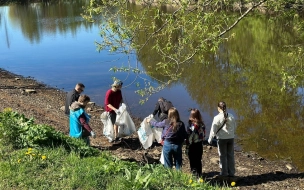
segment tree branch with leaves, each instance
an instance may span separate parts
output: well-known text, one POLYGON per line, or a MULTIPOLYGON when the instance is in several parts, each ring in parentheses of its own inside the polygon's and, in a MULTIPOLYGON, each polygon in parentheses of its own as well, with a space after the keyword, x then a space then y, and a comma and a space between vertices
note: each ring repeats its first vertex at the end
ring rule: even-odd
POLYGON ((231 12, 238 1, 216 0, 198 0, 194 1, 186 0, 180 0, 176 1, 168 0, 161 0, 155 1, 151 0, 141 1, 137 1, 140 5, 130 3, 126 0, 114 0, 110 1, 106 0, 99 1, 95 0, 91 0, 90 6, 85 8, 82 16, 87 20, 91 22, 100 22, 100 33, 102 40, 96 43, 98 50, 108 50, 113 53, 122 53, 126 55, 136 53, 139 60, 149 62, 148 66, 140 70, 137 63, 134 68, 131 63, 128 68, 121 68, 115 67, 115 70, 135 73, 137 76, 144 73, 157 80, 157 85, 152 85, 148 78, 144 78, 146 85, 136 92, 144 98, 142 102, 146 101, 151 95, 158 92, 173 83, 179 80, 183 73, 184 67, 189 65, 194 60, 203 64, 208 64, 205 60, 205 52, 210 52, 217 53, 222 43, 234 37, 233 29, 249 14, 262 7, 272 14, 281 16, 282 12, 287 13, 284 9, 286 6, 286 2, 282 0, 241 1, 242 5, 239 11, 231 12), (146 54, 152 53, 157 56, 145 61, 146 54))

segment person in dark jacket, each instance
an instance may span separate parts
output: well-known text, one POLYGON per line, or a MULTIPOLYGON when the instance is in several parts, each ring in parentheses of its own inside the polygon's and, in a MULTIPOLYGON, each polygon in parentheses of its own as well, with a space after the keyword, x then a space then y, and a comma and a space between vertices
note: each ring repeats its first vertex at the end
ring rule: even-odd
POLYGON ((186 138, 187 140, 187 134, 184 123, 180 120, 179 111, 175 108, 173 107, 169 109, 168 114, 168 119, 162 120, 164 121, 158 122, 154 121, 149 118, 147 121, 152 126, 159 128, 164 128, 163 132, 162 133, 162 138, 164 141, 163 149, 164 159, 164 166, 168 168, 172 168, 173 166, 173 160, 174 158, 175 168, 180 171, 182 164, 182 145, 186 138))
POLYGON ((72 103, 76 101, 78 101, 78 99, 80 95, 84 90, 85 87, 84 84, 80 83, 77 83, 75 87, 72 91, 68 92, 66 96, 65 109, 65 113, 68 117, 70 114, 70 110, 69 108, 72 103))
POLYGON ((205 135, 205 125, 202 119, 202 117, 199 110, 197 109, 191 109, 189 120, 187 128, 188 138, 186 142, 186 153, 189 159, 190 164, 190 168, 193 175, 197 177, 201 177, 202 175, 202 166, 203 146, 203 142, 205 135))
POLYGON ((160 121, 164 121, 163 120, 168 118, 168 111, 165 111, 164 109, 164 105, 165 99, 162 97, 160 97, 155 105, 155 106, 154 110, 152 114, 153 114, 153 116, 157 115, 160 120, 160 121))

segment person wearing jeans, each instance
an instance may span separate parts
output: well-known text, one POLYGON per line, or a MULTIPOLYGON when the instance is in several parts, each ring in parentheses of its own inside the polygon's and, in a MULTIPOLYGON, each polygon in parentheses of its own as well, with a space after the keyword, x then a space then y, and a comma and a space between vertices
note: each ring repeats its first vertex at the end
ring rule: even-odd
POLYGON ((231 113, 227 113, 226 110, 226 103, 224 102, 219 102, 218 104, 218 108, 219 114, 214 117, 212 124, 208 141, 210 145, 212 142, 213 137, 216 136, 217 140, 218 151, 220 159, 220 166, 221 170, 219 178, 232 177, 234 177, 235 173, 234 147, 234 139, 236 127, 236 123, 234 117, 231 113))
POLYGON ((182 144, 174 144, 168 141, 164 141, 163 152, 164 150, 164 162, 165 160, 164 166, 167 168, 172 168, 175 162, 175 166, 176 170, 180 170, 182 165, 182 144), (173 159, 174 157, 174 162, 173 159))
POLYGON ((182 165, 182 145, 186 138, 187 140, 187 134, 184 123, 180 120, 180 117, 177 109, 173 107, 169 109, 168 114, 168 118, 160 122, 154 121, 150 119, 147 119, 147 122, 152 126, 159 128, 164 128, 163 132, 162 133, 162 138, 164 141, 163 149, 164 159, 164 166, 167 168, 172 168, 174 162, 176 170, 180 170, 182 165))

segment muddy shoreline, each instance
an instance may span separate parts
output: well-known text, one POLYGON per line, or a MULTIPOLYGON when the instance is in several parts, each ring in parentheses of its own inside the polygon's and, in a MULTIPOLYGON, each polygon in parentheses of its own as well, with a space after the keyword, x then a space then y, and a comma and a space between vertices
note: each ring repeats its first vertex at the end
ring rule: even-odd
MULTIPOLYGON (((0 101, 1 101, 0 108, 1 112, 5 108, 9 107, 18 112, 23 114, 27 117, 34 117, 36 123, 45 124, 52 126, 57 130, 67 134, 69 130, 67 126, 66 117, 61 107, 64 105, 66 92, 60 90, 44 84, 31 78, 13 74, 0 68, 0 90, 1 94, 0 101)), ((237 182, 234 188, 241 189, 304 189, 304 173, 299 172, 291 162, 282 160, 278 161, 273 161, 260 157, 256 152, 244 152, 239 150, 235 152, 237 182)), ((103 126, 99 118, 102 112, 102 106, 98 105, 91 105, 88 109, 88 113, 92 114, 91 126, 97 134, 97 138, 91 141, 92 146, 101 150, 107 150, 117 157, 123 160, 133 161, 140 164, 153 163, 158 164, 161 151, 161 146, 154 144, 147 150, 143 149, 139 141, 136 133, 129 137, 124 138, 120 143, 113 144, 109 143, 102 133, 103 126)), ((205 181, 209 181, 210 183, 223 184, 213 177, 219 173, 217 147, 205 144, 203 156, 203 172, 205 177, 205 181)), ((183 172, 189 172, 189 162, 187 157, 183 154, 183 172)), ((132 118, 137 128, 140 126, 141 120, 138 118, 132 118)))

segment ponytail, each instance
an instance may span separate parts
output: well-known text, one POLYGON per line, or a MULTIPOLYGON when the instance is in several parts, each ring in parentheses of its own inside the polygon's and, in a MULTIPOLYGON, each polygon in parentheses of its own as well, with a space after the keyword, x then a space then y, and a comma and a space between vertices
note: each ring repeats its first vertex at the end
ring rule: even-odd
POLYGON ((223 111, 224 115, 224 119, 227 120, 228 116, 228 114, 226 110, 226 103, 222 101, 218 103, 218 107, 223 111))

